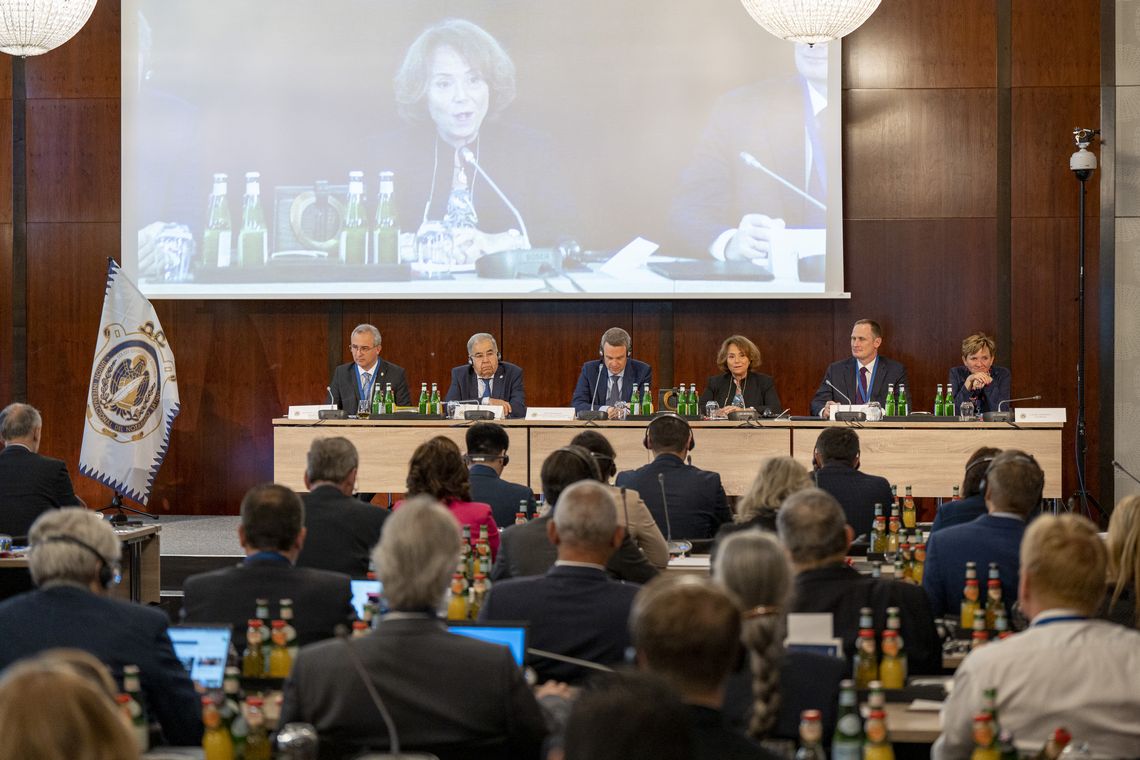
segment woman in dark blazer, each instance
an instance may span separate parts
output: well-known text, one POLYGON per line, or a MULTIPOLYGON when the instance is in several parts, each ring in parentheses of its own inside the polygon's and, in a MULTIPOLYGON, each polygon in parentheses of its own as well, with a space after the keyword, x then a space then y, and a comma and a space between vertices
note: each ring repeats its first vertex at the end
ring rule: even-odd
POLYGON ((761 413, 767 408, 777 415, 782 409, 772 377, 754 371, 761 364, 761 355, 755 344, 744 336, 734 335, 724 340, 717 356, 717 363, 723 373, 709 378, 700 400, 701 412, 708 401, 717 401, 723 414, 751 407, 761 413))
POLYGON ((999 403, 1011 399, 1011 374, 1007 368, 994 365, 996 354, 996 345, 994 340, 984 333, 975 333, 962 341, 962 354, 963 364, 950 368, 948 384, 952 388, 956 414, 964 401, 974 402, 975 413, 1003 411, 998 409, 999 403))

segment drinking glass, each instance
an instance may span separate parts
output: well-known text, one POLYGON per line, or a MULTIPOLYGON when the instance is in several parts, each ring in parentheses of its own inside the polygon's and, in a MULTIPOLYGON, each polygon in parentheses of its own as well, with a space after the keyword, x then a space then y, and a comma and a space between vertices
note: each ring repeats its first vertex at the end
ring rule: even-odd
POLYGON ((625 420, 628 415, 630 406, 628 402, 620 401, 614 405, 617 410, 617 420, 625 420))
POLYGON ((369 400, 358 400, 357 419, 367 419, 370 417, 371 409, 371 404, 369 400))
POLYGON ((706 402, 705 409, 705 413, 706 419, 714 419, 719 417, 720 404, 714 400, 706 402))
POLYGON ((457 409, 459 405, 457 401, 447 401, 446 404, 446 415, 447 419, 454 419, 456 415, 457 409))
POLYGON ((974 405, 972 401, 964 401, 960 404, 959 411, 959 419, 965 421, 970 421, 974 419, 975 415, 974 405))

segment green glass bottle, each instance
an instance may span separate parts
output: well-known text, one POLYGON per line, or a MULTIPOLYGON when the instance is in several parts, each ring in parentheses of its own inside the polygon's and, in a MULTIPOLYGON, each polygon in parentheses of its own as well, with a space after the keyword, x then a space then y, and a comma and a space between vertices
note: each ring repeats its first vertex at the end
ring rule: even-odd
POLYGON ((437 384, 433 382, 431 385, 431 391, 429 399, 429 413, 433 415, 437 415, 441 414, 441 399, 437 384))
POLYGON ((242 227, 238 242, 238 265, 244 267, 265 265, 268 260, 268 235, 264 213, 260 198, 260 172, 246 172, 246 188, 243 205, 242 227))
POLYGON ((938 384, 937 387, 934 402, 933 412, 935 416, 943 416, 944 412, 944 405, 943 388, 942 384, 938 384))
POLYGON ((420 414, 426 415, 428 412, 428 406, 430 398, 428 392, 427 383, 425 382, 421 384, 421 393, 418 402, 418 409, 420 414))
POLYGON ((648 383, 643 384, 641 397, 642 401, 642 414, 647 415, 652 415, 654 412, 654 406, 650 392, 650 387, 648 383))
POLYGON ((832 740, 832 760, 861 760, 863 743, 863 727, 858 705, 854 681, 845 679, 840 685, 839 708, 835 731, 832 740))
POLYGON ((372 387, 371 404, 371 412, 374 417, 384 412, 384 401, 383 392, 380 383, 374 382, 372 387))
POLYGON ((911 410, 909 400, 907 396, 905 385, 900 384, 898 389, 897 408, 896 412, 898 416, 908 416, 911 410))
POLYGON ((633 386, 630 402, 630 408, 629 413, 632 415, 641 415, 641 400, 638 387, 635 383, 633 386))
POLYGON ((368 235, 365 213, 365 206, 363 172, 351 171, 349 177, 349 187, 344 221, 339 237, 339 256, 341 263, 356 266, 366 264, 368 235))
POLYGON ((890 417, 897 416, 897 401, 894 384, 889 384, 886 400, 884 415, 890 417))
POLYGON ((384 398, 384 414, 392 414, 395 409, 394 395, 391 383, 387 383, 386 386, 384 398))
POLYGON ((393 197, 394 191, 394 172, 384 171, 379 174, 380 179, 378 201, 372 243, 372 258, 374 262, 384 265, 394 265, 399 263, 399 226, 393 197))
POLYGON ((946 386, 944 398, 944 408, 943 415, 950 417, 956 416, 956 406, 954 398, 953 388, 952 384, 947 384, 946 386))
POLYGON ((200 265, 204 268, 227 267, 231 265, 231 252, 232 224, 227 194, 228 182, 226 173, 213 174, 213 187, 209 202, 208 219, 203 235, 203 251, 200 265))

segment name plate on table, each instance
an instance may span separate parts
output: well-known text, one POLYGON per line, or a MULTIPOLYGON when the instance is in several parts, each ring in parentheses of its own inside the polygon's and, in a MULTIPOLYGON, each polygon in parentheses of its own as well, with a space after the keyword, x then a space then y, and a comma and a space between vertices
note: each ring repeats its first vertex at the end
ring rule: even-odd
POLYGON ((503 419, 504 407, 491 404, 486 405, 474 404, 458 404, 455 409, 455 419, 463 419, 465 412, 471 411, 490 412, 494 419, 503 419))
POLYGON ((287 419, 300 420, 319 420, 319 411, 326 410, 335 410, 339 408, 334 405, 295 405, 288 408, 287 419))
POLYGON ((573 421, 575 418, 575 410, 571 407, 528 407, 525 420, 550 421, 573 421))
POLYGON ((1067 412, 1065 408, 1032 407, 1028 408, 1022 408, 1020 407, 1015 410, 1015 422, 1038 423, 1065 423, 1067 420, 1067 412))

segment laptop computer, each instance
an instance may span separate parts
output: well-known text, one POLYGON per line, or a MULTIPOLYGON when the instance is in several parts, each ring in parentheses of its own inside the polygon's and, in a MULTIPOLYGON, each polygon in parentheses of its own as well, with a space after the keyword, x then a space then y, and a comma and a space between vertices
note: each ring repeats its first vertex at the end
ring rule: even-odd
POLYGON ((232 633, 230 627, 224 624, 208 625, 196 624, 171 626, 169 632, 175 653, 195 683, 206 689, 222 689, 232 633))
POLYGON ((528 637, 528 630, 525 623, 511 622, 480 623, 474 621, 448 622, 449 632, 501 645, 507 646, 519 667, 523 667, 527 651, 528 637))
POLYGON ((351 586, 352 604, 355 610, 358 619, 363 619, 364 615, 364 607, 368 600, 369 594, 375 594, 380 595, 382 592, 382 585, 379 580, 359 579, 354 579, 350 581, 351 586))

